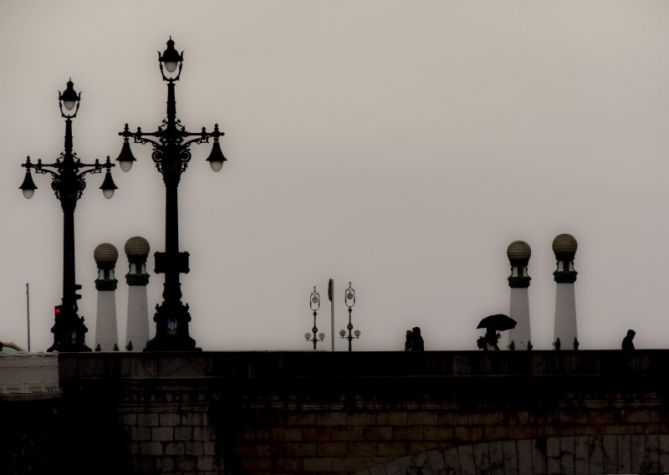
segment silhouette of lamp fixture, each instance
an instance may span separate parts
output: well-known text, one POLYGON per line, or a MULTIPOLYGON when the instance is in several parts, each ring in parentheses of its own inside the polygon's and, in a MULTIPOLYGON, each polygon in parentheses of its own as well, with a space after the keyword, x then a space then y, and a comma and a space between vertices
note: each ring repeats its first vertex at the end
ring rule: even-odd
POLYGON ((351 319, 352 315, 352 309, 355 304, 356 300, 356 296, 355 291, 352 287, 349 281, 349 285, 345 292, 345 303, 348 308, 348 326, 347 324, 348 336, 346 330, 342 329, 339 333, 342 339, 346 338, 348 341, 348 352, 352 351, 352 342, 353 338, 358 339, 361 334, 360 330, 354 330, 353 332, 353 327, 351 319))
POLYGON ((178 187, 182 173, 186 170, 191 158, 190 145, 208 143, 213 138, 213 147, 207 160, 214 171, 219 172, 226 160, 221 150, 219 139, 224 135, 215 123, 213 131, 208 132, 204 126, 199 133, 187 132, 176 115, 175 82, 179 80, 182 69, 184 56, 175 49, 171 36, 163 53, 158 52, 158 62, 163 79, 167 84, 167 116, 155 132, 144 132, 138 127, 136 132, 131 132, 126 123, 123 131, 119 133, 123 138, 123 145, 117 161, 123 171, 129 171, 136 160, 131 151, 129 141, 132 137, 134 143, 149 144, 153 147, 152 158, 157 169, 162 175, 166 190, 166 199, 165 252, 155 252, 155 272, 165 274, 163 302, 157 306, 154 318, 156 325, 156 336, 147 343, 146 351, 180 351, 197 350, 195 341, 189 336, 188 323, 191 319, 188 305, 183 303, 180 279, 180 274, 189 272, 189 252, 179 252, 178 195, 178 187))
POLYGON ((107 172, 100 188, 106 198, 111 198, 117 188, 113 181, 110 169, 115 166, 107 156, 106 162, 102 163, 97 159, 91 164, 83 163, 73 150, 72 121, 76 116, 80 105, 81 95, 75 91, 71 78, 67 83, 65 90, 58 95, 61 116, 65 119, 65 137, 64 150, 53 163, 43 163, 41 159, 32 164, 29 156, 22 166, 26 168, 25 178, 20 187, 25 198, 31 198, 37 188, 32 178, 31 169, 38 174, 50 174, 52 179, 51 186, 61 204, 64 224, 63 239, 63 284, 61 305, 56 307, 55 322, 51 330, 54 335, 53 345, 46 351, 68 351, 72 352, 91 351, 85 344, 85 334, 87 330, 83 318, 78 315, 77 300, 81 297, 76 292, 82 287, 76 284, 75 274, 74 213, 77 202, 81 197, 86 186, 85 175, 101 173, 103 169, 107 172))
POLYGON ((313 314, 313 325, 311 334, 308 332, 304 335, 307 342, 313 342, 313 349, 316 350, 318 343, 323 341, 325 337, 325 333, 318 333, 318 330, 316 322, 317 317, 317 313, 320 307, 320 296, 314 285, 314 288, 310 295, 309 302, 311 310, 313 314))

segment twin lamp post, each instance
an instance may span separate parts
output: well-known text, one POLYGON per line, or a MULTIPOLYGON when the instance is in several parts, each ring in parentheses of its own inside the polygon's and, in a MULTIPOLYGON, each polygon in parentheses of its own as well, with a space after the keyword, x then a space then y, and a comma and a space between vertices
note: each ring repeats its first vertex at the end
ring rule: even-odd
MULTIPOLYGON (((191 319, 188 305, 182 302, 180 274, 189 272, 188 253, 179 251, 178 227, 178 187, 181 175, 186 169, 191 158, 190 145, 207 143, 213 138, 213 148, 207 160, 214 171, 220 171, 225 160, 218 140, 224 135, 216 124, 210 133, 204 127, 197 133, 187 132, 176 116, 175 82, 179 80, 183 64, 183 50, 180 54, 174 47, 174 41, 170 38, 163 53, 158 53, 161 74, 168 87, 167 116, 155 132, 143 132, 139 127, 132 133, 127 124, 120 134, 124 140, 120 155, 117 160, 122 171, 129 171, 136 160, 131 151, 129 142, 153 145, 152 158, 164 181, 166 192, 165 252, 155 252, 155 272, 165 274, 163 302, 155 306, 156 336, 147 343, 146 351, 199 351, 189 334, 188 323, 191 319)), ((61 114, 66 122, 65 149, 53 163, 43 163, 41 159, 34 163, 28 157, 22 166, 26 168, 26 175, 20 188, 26 198, 31 198, 37 188, 30 172, 52 175, 51 186, 61 203, 64 223, 63 244, 63 293, 61 305, 56 307, 55 324, 51 330, 54 334, 54 343, 47 351, 90 351, 85 342, 86 327, 83 318, 78 315, 77 301, 80 297, 76 291, 82 288, 75 280, 74 209, 86 186, 85 174, 107 172, 100 188, 106 198, 111 198, 116 188, 110 170, 115 166, 108 157, 103 164, 97 158, 93 164, 83 163, 73 150, 72 131, 72 119, 76 117, 81 98, 70 79, 65 90, 58 95, 61 114)))

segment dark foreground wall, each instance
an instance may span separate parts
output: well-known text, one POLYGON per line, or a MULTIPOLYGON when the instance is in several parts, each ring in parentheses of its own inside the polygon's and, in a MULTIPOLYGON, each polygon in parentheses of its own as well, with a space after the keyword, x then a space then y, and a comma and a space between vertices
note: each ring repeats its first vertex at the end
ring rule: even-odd
MULTIPOLYGON (((632 460, 645 460, 659 471, 669 469, 660 464, 661 441, 669 434, 669 351, 568 351, 558 352, 294 353, 281 352, 140 354, 116 353, 60 354, 61 397, 44 410, 21 413, 26 422, 8 419, 8 414, 20 414, 3 403, 3 420, 40 438, 36 454, 49 459, 51 470, 41 471, 46 464, 33 462, 31 473, 206 473, 351 473, 370 469, 364 473, 447 473, 444 457, 457 461, 460 473, 489 473, 463 464, 454 454, 485 453, 489 464, 495 447, 514 447, 513 468, 495 465, 497 473, 545 473, 558 441, 558 460, 564 459, 567 469, 559 465, 558 470, 574 473, 575 445, 591 443, 593 447, 614 441, 623 464, 606 466, 609 473, 629 473, 632 460), (633 440, 645 440, 643 450, 658 450, 649 456, 634 455, 633 440), (544 457, 543 469, 521 472, 533 458, 544 457), (35 418, 44 419, 42 430, 35 430, 35 418), (533 447, 526 456, 517 447, 533 447), (516 441, 511 444, 489 445, 497 441, 516 441)), ((18 471, 28 466, 27 451, 11 458, 18 471)))

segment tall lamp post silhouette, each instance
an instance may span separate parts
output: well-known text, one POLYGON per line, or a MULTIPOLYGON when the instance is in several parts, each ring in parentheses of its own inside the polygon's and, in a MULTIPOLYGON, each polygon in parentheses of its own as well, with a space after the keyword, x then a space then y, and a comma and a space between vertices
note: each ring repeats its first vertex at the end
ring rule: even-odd
POLYGON ((49 174, 52 178, 51 187, 60 201, 63 212, 63 284, 61 305, 56 307, 55 323, 51 330, 54 334, 54 344, 46 351, 68 351, 72 352, 91 351, 85 344, 85 335, 87 331, 83 317, 78 316, 78 307, 76 301, 81 297, 76 293, 82 286, 75 283, 75 248, 74 213, 77 202, 81 197, 86 186, 85 175, 89 173, 101 173, 104 168, 107 172, 100 188, 106 198, 111 198, 117 188, 113 181, 110 170, 113 166, 108 157, 105 163, 100 163, 97 158, 93 164, 84 164, 73 150, 72 121, 76 116, 80 105, 81 94, 76 92, 70 79, 65 90, 58 95, 61 116, 65 119, 65 137, 64 150, 53 163, 43 163, 41 159, 32 164, 29 156, 22 166, 26 168, 26 175, 20 188, 26 198, 31 198, 37 188, 32 178, 31 169, 40 174, 49 174))
POLYGON ((323 341, 325 337, 324 333, 319 334, 316 322, 317 317, 317 313, 320 307, 320 296, 316 289, 315 285, 309 300, 310 304, 310 308, 313 314, 313 322, 312 333, 305 333, 305 341, 313 343, 313 349, 316 350, 319 341, 323 341))
POLYGON ((348 351, 351 352, 352 350, 352 342, 353 338, 359 339, 361 332, 358 330, 353 331, 352 318, 352 309, 355 304, 355 291, 352 287, 349 281, 349 285, 345 292, 345 303, 348 308, 348 326, 347 324, 348 336, 346 331, 342 329, 339 333, 342 339, 346 338, 348 341, 348 351))
POLYGON ((120 155, 117 159, 122 170, 129 171, 136 160, 131 151, 129 143, 130 137, 136 143, 153 145, 152 158, 158 170, 162 175, 166 190, 166 203, 165 252, 155 252, 155 272, 165 274, 163 302, 156 306, 156 313, 154 317, 156 324, 156 336, 147 343, 145 351, 179 351, 197 350, 195 341, 189 336, 188 323, 191 319, 188 304, 181 303, 182 294, 180 280, 180 273, 189 273, 189 252, 179 252, 178 197, 178 188, 181 176, 186 169, 191 158, 190 145, 195 144, 207 143, 213 138, 213 148, 207 160, 214 171, 220 171, 226 159, 223 155, 219 142, 224 133, 219 131, 217 123, 211 133, 203 127, 200 133, 187 132, 176 115, 175 82, 179 80, 183 64, 183 50, 180 54, 174 47, 174 41, 170 38, 163 53, 158 52, 158 60, 163 80, 167 83, 167 116, 155 132, 144 132, 138 127, 136 132, 129 132, 128 123, 119 135, 123 136, 124 141, 120 155))

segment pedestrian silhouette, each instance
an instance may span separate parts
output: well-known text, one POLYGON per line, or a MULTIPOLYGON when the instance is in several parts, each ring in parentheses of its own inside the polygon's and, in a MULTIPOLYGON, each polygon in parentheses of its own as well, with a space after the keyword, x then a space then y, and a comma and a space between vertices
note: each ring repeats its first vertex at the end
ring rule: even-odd
POLYGON ((413 327, 412 332, 412 344, 411 351, 417 352, 418 351, 424 351, 424 341, 421 335, 421 331, 419 327, 413 327))
POLYGON ((624 338, 622 342, 622 350, 633 350, 635 349, 633 341, 635 334, 636 334, 634 330, 630 329, 627 332, 627 334, 624 338))
POLYGON ((405 346, 404 351, 412 351, 413 345, 413 334, 411 330, 407 330, 406 333, 405 342, 405 346))

